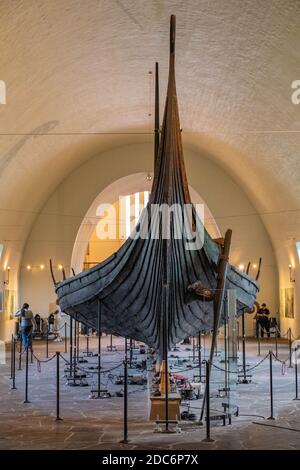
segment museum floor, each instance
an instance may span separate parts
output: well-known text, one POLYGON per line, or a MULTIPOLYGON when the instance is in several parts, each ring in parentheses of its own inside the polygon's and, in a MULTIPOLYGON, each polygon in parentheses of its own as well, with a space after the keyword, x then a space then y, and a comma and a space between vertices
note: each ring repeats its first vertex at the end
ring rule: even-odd
MULTIPOLYGON (((129 445, 120 444, 123 430, 123 398, 115 397, 98 400, 89 399, 90 388, 95 384, 95 378, 89 381, 89 387, 67 387, 63 375, 64 364, 61 359, 61 415, 63 421, 55 422, 55 400, 56 396, 55 381, 55 360, 42 364, 39 370, 36 360, 29 367, 29 404, 24 404, 24 386, 25 372, 24 368, 16 373, 16 382, 17 390, 11 390, 9 351, 7 357, 7 365, 0 365, 0 449, 39 449, 43 450, 56 449, 173 449, 181 450, 199 449, 300 449, 300 401, 293 400, 295 393, 294 369, 287 367, 284 376, 281 363, 274 362, 274 406, 276 421, 265 420, 270 414, 269 389, 269 364, 267 359, 253 370, 252 383, 237 385, 239 412, 240 416, 233 418, 232 425, 222 426, 221 422, 214 423, 211 429, 212 443, 203 442, 205 435, 205 428, 190 421, 180 422, 181 433, 170 434, 154 433, 155 424, 148 421, 148 386, 134 385, 129 386, 129 445)), ((122 339, 113 338, 118 348, 117 352, 107 352, 106 348, 109 338, 104 336, 103 341, 103 367, 112 367, 123 359, 122 339)), ((273 342, 265 339, 261 348, 261 357, 257 356, 257 344, 250 340, 247 344, 247 362, 250 367, 260 361, 272 346, 273 342)), ((50 343, 49 348, 49 358, 58 349, 66 356, 63 343, 50 343)), ((45 344, 36 342, 35 347, 35 355, 45 360, 45 344)), ((284 360, 288 355, 288 345, 280 343, 279 348, 279 357, 284 360)), ((191 406, 196 408, 200 406, 200 400, 191 400, 191 406)), ((96 350, 97 339, 93 338, 91 347, 96 350)), ((95 364, 98 358, 89 358, 90 362, 95 364)))

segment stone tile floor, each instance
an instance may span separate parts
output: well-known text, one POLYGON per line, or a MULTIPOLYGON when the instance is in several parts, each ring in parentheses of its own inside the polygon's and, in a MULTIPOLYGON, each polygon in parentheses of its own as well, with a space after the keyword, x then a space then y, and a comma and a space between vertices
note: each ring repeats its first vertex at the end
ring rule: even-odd
MULTIPOLYGON (((0 449, 106 449, 163 449, 186 450, 217 449, 300 449, 300 401, 293 400, 295 393, 294 369, 286 368, 286 372, 283 376, 281 363, 274 363, 274 404, 276 421, 265 420, 270 415, 269 392, 269 365, 267 360, 254 370, 251 384, 237 385, 237 393, 240 417, 233 418, 232 425, 224 427, 219 423, 213 424, 211 429, 212 443, 203 442, 205 435, 205 428, 189 421, 180 423, 181 433, 171 434, 154 433, 154 424, 148 421, 149 401, 147 387, 133 385, 129 386, 129 445, 120 444, 122 436, 123 399, 116 397, 98 400, 88 399, 92 383, 88 377, 90 387, 67 387, 63 375, 64 364, 61 359, 61 414, 63 421, 55 422, 55 400, 56 396, 55 379, 55 360, 41 364, 41 371, 38 370, 36 361, 29 366, 29 404, 23 404, 25 370, 17 371, 16 382, 17 390, 11 390, 9 350, 7 356, 7 365, 0 365, 0 449)), ((109 338, 103 338, 103 367, 108 368, 121 362, 123 357, 122 340, 115 338, 114 342, 118 347, 118 353, 106 353, 106 344, 109 338)), ((250 366, 256 364, 268 351, 274 343, 264 339, 261 350, 261 357, 258 357, 256 342, 247 341, 247 362, 250 366)), ((34 354, 45 360, 45 344, 36 341, 34 354)), ((288 344, 280 343, 279 348, 279 357, 285 359, 288 355, 288 344)), ((57 350, 65 350, 62 343, 50 343, 49 356, 57 350)), ((197 413, 201 404, 199 400, 192 400, 193 411, 197 413)), ((122 388, 108 382, 108 388, 112 391, 122 388)), ((183 356, 192 353, 182 349, 179 355, 183 356)), ((92 348, 96 351, 96 337, 92 341, 92 348)), ((92 363, 97 363, 97 357, 88 359, 92 363)), ((123 371, 116 369, 114 373, 123 371)), ((95 376, 92 382, 96 383, 95 376)))

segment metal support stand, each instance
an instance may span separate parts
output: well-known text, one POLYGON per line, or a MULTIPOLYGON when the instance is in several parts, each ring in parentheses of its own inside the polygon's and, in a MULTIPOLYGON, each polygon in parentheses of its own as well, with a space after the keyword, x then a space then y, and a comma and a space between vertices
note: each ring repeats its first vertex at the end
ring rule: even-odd
POLYGON ((198 337, 198 356, 199 374, 199 381, 201 384, 202 380, 202 356, 201 358, 202 353, 201 348, 202 348, 201 341, 201 332, 199 332, 198 337))
POLYGON ((77 356, 77 364, 79 361, 80 345, 80 326, 78 321, 77 324, 77 347, 76 351, 77 355, 76 358, 77 356))
POLYGON ((127 444, 128 444, 128 369, 127 348, 127 338, 125 338, 125 347, 124 368, 124 409, 123 430, 123 439, 120 443, 127 444))
POLYGON ((193 355, 193 361, 195 361, 195 338, 193 335, 192 340, 193 355))
POLYGON ((30 401, 28 399, 28 366, 29 368, 28 359, 29 361, 28 352, 28 344, 26 347, 26 366, 25 383, 25 398, 24 403, 30 403, 30 401))
POLYGON ((289 348, 289 368, 292 368, 292 335, 291 328, 289 328, 288 332, 289 348))
POLYGON ((266 418, 269 420, 275 420, 274 416, 273 397, 273 355, 272 351, 269 351, 270 377, 270 401, 271 413, 270 417, 266 418))
POLYGON ((111 333, 110 338, 110 343, 111 344, 107 345, 107 350, 110 351, 116 351, 116 346, 113 345, 113 336, 111 333))
POLYGON ((101 326, 101 303, 99 299, 98 300, 98 382, 97 393, 97 397, 100 398, 101 394, 101 333, 102 335, 101 326))
POLYGON ((75 378, 76 372, 77 354, 77 321, 75 318, 74 329, 74 342, 73 353, 74 351, 73 358, 73 364, 74 376, 75 378))
POLYGON ((242 319, 242 343, 243 361, 243 378, 241 382, 241 383, 246 384, 250 383, 249 382, 247 379, 246 372, 246 344, 245 325, 245 319, 244 317, 245 313, 243 310, 242 319))
POLYGON ((206 366, 206 394, 205 392, 206 400, 206 435, 205 439, 202 440, 205 442, 211 442, 215 441, 211 438, 210 431, 210 362, 208 359, 206 362, 205 360, 206 366))
POLYGON ((62 419, 60 416, 60 391, 59 372, 59 362, 60 352, 56 352, 56 421, 62 421, 62 419))
POLYGON ((64 335, 65 351, 63 352, 67 353, 67 324, 65 321, 64 328, 64 335))
POLYGON ((15 370, 16 362, 16 342, 13 336, 13 341, 12 356, 13 354, 12 361, 12 389, 16 389, 15 382, 15 374, 16 368, 15 370))
POLYGON ((14 341, 14 337, 12 333, 11 338, 11 374, 10 379, 14 378, 13 377, 13 353, 14 341))
POLYGON ((72 377, 73 365, 73 319, 71 316, 70 321, 70 335, 69 339, 70 343, 70 349, 69 366, 69 376, 72 377))
POLYGON ((300 400, 300 398, 298 396, 298 369, 297 350, 300 348, 295 348, 295 396, 294 400, 300 400))
POLYGON ((101 390, 101 347, 102 327, 101 306, 101 302, 99 298, 97 301, 97 306, 98 316, 97 320, 98 338, 98 368, 97 375, 98 379, 97 388, 96 390, 92 390, 92 398, 96 399, 105 398, 109 398, 110 396, 107 392, 107 390, 101 390))
MULTIPOLYGON (((218 354, 218 341, 217 337, 218 333, 217 331, 215 338, 215 356, 219 355, 218 354)), ((213 340, 212 338, 212 342, 213 344, 213 340)))
POLYGON ((261 346, 260 342, 261 334, 261 326, 259 323, 258 328, 258 339, 257 337, 258 341, 258 356, 262 355, 261 354, 261 346))
POLYGON ((130 340, 130 359, 129 364, 130 368, 132 367, 133 351, 133 343, 131 338, 130 340))
POLYGON ((19 363, 18 370, 22 370, 22 338, 20 338, 19 351, 19 363))
POLYGON ((168 285, 164 283, 163 289, 164 295, 163 299, 164 303, 164 311, 163 309, 164 314, 163 321, 164 327, 163 332, 164 330, 164 352, 163 354, 165 362, 165 432, 168 433, 169 431, 169 392, 168 388, 169 382, 168 359, 168 324, 169 302, 169 292, 168 285))
POLYGON ((228 356, 228 333, 227 329, 228 323, 228 312, 226 307, 224 310, 224 358, 221 362, 225 363, 224 364, 224 387, 225 397, 227 397, 228 391, 229 390, 228 383, 228 361, 229 363, 228 356))
POLYGON ((278 345, 277 330, 275 333, 275 354, 277 360, 278 358, 278 345))
POLYGON ((47 326, 46 337, 46 358, 50 357, 49 356, 49 347, 48 342, 49 330, 49 326, 47 326))

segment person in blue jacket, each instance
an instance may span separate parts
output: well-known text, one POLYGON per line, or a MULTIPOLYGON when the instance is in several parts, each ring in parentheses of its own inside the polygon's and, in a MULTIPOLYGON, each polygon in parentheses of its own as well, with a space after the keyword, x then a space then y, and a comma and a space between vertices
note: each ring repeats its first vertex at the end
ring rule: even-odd
POLYGON ((28 303, 24 303, 22 307, 14 316, 19 317, 20 321, 20 332, 22 337, 22 341, 24 349, 28 348, 27 347, 31 348, 32 346, 32 335, 33 329, 37 327, 36 326, 35 320, 32 312, 29 308, 29 304, 28 303))

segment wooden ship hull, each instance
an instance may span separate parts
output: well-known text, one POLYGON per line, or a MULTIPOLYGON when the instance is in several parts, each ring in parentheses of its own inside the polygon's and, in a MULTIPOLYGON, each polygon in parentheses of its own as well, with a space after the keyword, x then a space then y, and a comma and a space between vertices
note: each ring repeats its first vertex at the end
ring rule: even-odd
POLYGON ((206 231, 193 208, 191 220, 180 239, 174 236, 174 220, 172 216, 169 223, 170 237, 164 238, 161 228, 156 239, 150 234, 149 225, 156 228, 161 226, 160 215, 151 210, 155 207, 178 205, 183 211, 186 206, 191 204, 184 163, 175 81, 175 17, 172 15, 170 33, 170 55, 168 87, 162 128, 159 132, 158 113, 158 95, 156 103, 155 142, 155 167, 153 185, 148 205, 142 213, 135 232, 116 253, 95 267, 55 284, 55 288, 61 309, 80 322, 97 329, 101 320, 101 331, 103 331, 142 341, 160 353, 188 336, 207 331, 215 331, 224 320, 225 289, 236 289, 237 313, 252 308, 259 288, 257 281, 228 263, 231 231, 227 232, 224 240, 215 242, 206 231), (187 240, 192 240, 196 230, 203 245, 197 249, 187 249, 187 240), (150 235, 146 239, 135 235, 146 232, 150 235))

